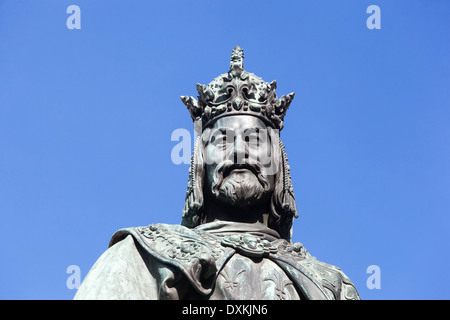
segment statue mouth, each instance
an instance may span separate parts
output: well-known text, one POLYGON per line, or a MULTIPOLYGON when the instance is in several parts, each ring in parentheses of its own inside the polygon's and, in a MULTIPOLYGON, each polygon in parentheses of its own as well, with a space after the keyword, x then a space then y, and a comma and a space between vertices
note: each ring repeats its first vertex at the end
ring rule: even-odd
POLYGON ((223 172, 223 178, 227 177, 228 176, 233 172, 234 173, 243 173, 249 171, 255 175, 256 176, 258 176, 258 172, 257 171, 253 166, 246 164, 233 164, 231 165, 226 167, 223 172))

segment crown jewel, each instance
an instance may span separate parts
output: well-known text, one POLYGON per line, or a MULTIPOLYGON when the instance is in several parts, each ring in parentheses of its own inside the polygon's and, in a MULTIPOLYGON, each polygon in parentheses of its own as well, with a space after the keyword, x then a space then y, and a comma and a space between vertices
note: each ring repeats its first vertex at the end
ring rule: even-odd
POLYGON ((275 92, 276 86, 276 80, 269 83, 251 73, 245 71, 243 65, 244 54, 242 49, 238 45, 232 51, 230 62, 230 70, 226 73, 219 76, 212 81, 207 85, 196 84, 198 95, 198 102, 194 97, 181 96, 181 99, 188 109, 194 122, 202 124, 202 129, 206 128, 219 118, 226 116, 242 114, 252 115, 260 118, 269 125, 280 130, 283 128, 283 121, 287 110, 294 97, 294 93, 291 93, 278 99, 275 92))

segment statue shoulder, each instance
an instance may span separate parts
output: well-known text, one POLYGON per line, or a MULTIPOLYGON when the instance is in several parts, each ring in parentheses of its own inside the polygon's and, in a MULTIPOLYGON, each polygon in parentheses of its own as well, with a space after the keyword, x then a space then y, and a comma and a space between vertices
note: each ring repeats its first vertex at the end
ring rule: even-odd
POLYGON ((185 275, 189 281, 200 293, 207 294, 211 292, 217 272, 234 252, 232 248, 224 248, 220 243, 220 239, 201 230, 190 229, 181 225, 157 224, 150 224, 152 225, 141 227, 136 227, 121 229, 114 234, 110 242, 110 247, 114 246, 131 234, 138 247, 139 246, 144 250, 145 254, 150 256, 158 261, 170 266, 174 267, 185 275))
POLYGON ((141 238, 144 240, 152 242, 157 239, 165 239, 168 237, 179 237, 177 238, 191 237, 196 238, 196 234, 190 229, 181 225, 174 225, 159 223, 155 223, 147 226, 131 227, 118 230, 112 237, 110 241, 109 248, 122 240, 128 235, 133 235, 136 239, 136 237, 141 238))
POLYGON ((312 265, 314 270, 319 278, 321 278, 322 283, 323 287, 333 293, 335 299, 342 300, 360 300, 360 297, 353 283, 352 282, 339 267, 320 261, 316 260, 312 265))
POLYGON ((222 255, 226 253, 224 248, 220 243, 220 239, 206 232, 199 230, 191 229, 181 225, 172 225, 159 223, 146 226, 121 229, 114 234, 110 242, 110 247, 122 240, 128 235, 132 235, 139 244, 152 254, 156 254, 160 257, 171 260, 188 261, 192 259, 210 259, 219 260, 222 255))
POLYGON ((339 267, 320 261, 308 252, 301 243, 290 243, 284 240, 279 247, 278 256, 286 262, 293 266, 305 276, 309 278, 322 292, 328 299, 345 300, 359 300, 360 298, 356 289, 352 282, 339 267))
POLYGON ((360 300, 360 297, 353 283, 339 267, 317 260, 314 256, 309 256, 309 258, 305 259, 302 263, 307 269, 310 274, 322 287, 324 291, 331 299, 342 300, 360 300))

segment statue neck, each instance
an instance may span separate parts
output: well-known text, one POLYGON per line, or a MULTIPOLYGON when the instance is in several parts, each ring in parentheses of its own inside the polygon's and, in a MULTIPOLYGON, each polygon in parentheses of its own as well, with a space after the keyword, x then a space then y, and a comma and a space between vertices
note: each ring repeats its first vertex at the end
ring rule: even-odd
POLYGON ((260 205, 245 207, 239 207, 220 202, 215 199, 205 199, 204 208, 204 219, 202 223, 206 223, 211 222, 216 220, 237 222, 248 223, 261 223, 265 226, 267 226, 268 214, 269 211, 268 208, 269 207, 267 203, 260 205))

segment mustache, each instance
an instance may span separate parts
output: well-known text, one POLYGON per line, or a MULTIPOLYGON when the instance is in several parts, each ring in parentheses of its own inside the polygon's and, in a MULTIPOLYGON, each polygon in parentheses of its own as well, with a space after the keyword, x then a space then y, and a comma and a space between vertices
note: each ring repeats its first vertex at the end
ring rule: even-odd
POLYGON ((215 169, 213 175, 214 179, 212 187, 213 191, 218 191, 223 181, 233 170, 240 169, 246 169, 253 173, 256 177, 265 191, 269 191, 270 187, 269 179, 262 174, 263 165, 258 162, 252 163, 246 162, 238 164, 231 160, 225 160, 218 165, 215 169))

